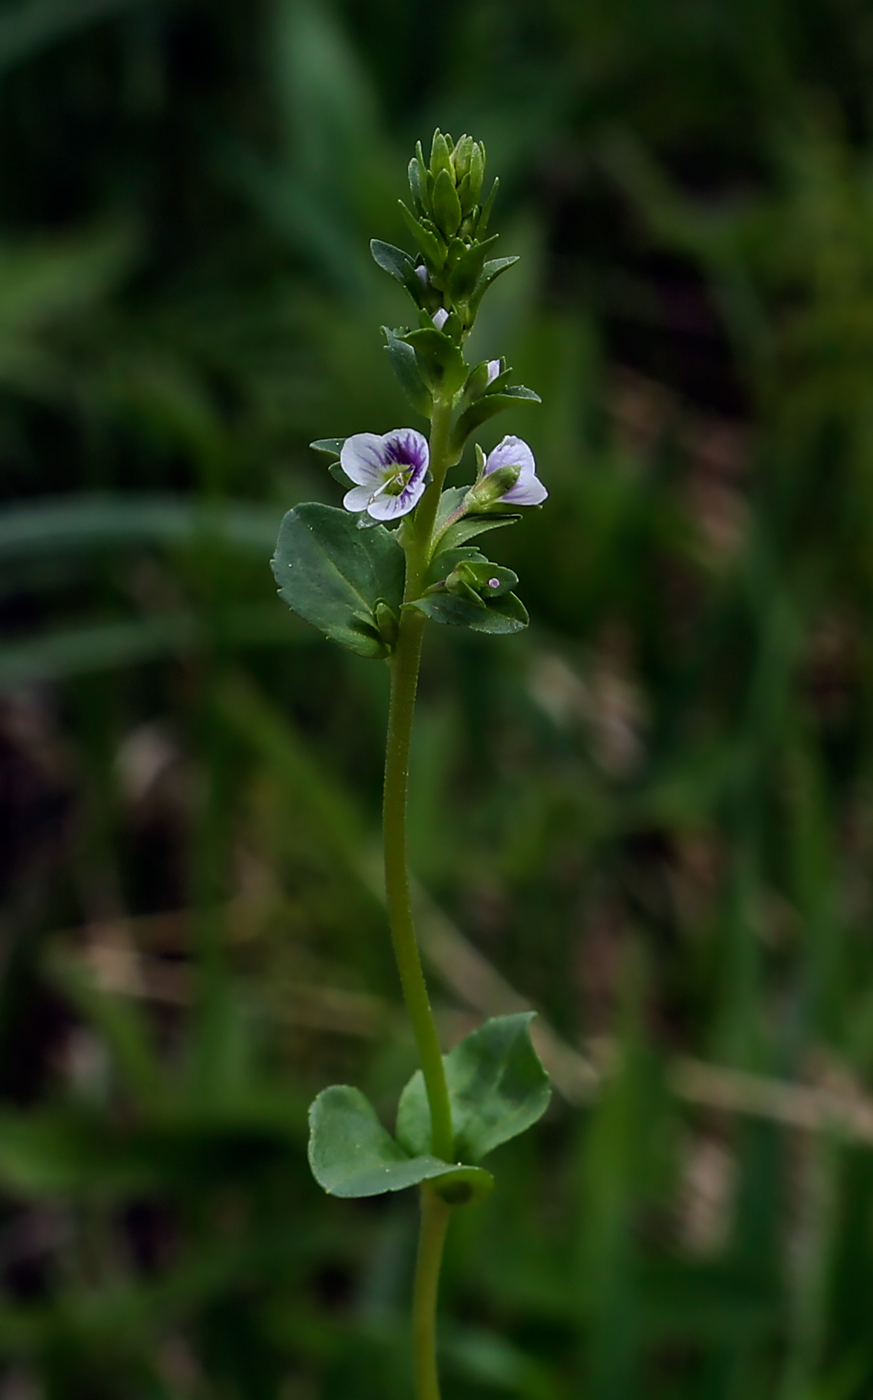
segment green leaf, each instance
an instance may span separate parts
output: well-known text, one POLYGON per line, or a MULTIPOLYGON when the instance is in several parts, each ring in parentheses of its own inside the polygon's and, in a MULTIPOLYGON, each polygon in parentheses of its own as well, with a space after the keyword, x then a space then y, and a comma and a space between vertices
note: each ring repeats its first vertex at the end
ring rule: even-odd
POLYGON ((318 1095, 310 1109, 309 1163, 316 1181, 330 1194, 346 1198, 367 1197, 400 1190, 427 1180, 436 1182, 441 1195, 458 1203, 487 1194, 493 1182, 488 1173, 472 1165, 448 1164, 431 1155, 429 1141, 422 1153, 408 1154, 391 1136, 379 1121, 373 1107, 360 1091, 348 1086, 331 1086, 318 1095))
POLYGON ((450 444, 451 450, 460 452, 471 433, 487 420, 506 409, 514 406, 520 402, 541 402, 540 397, 533 391, 523 386, 509 386, 499 391, 484 394, 462 412, 453 429, 450 444))
POLYGON ((423 416, 429 419, 433 409, 432 396, 422 378, 414 348, 387 327, 382 327, 386 340, 386 347, 395 375, 415 410, 423 416))
POLYGON ((405 251, 379 239, 372 239, 370 245, 372 255, 377 265, 405 285, 410 275, 414 275, 414 267, 411 257, 405 251))
POLYGON ((480 515, 472 514, 463 517, 448 529, 440 542, 434 558, 447 549, 453 549, 483 533, 517 523, 521 518, 520 514, 496 514, 480 515))
POLYGON ((497 278, 518 260, 518 255, 490 260, 485 263, 474 289, 470 297, 470 311, 475 314, 486 290, 497 278))
POLYGON ((419 222, 402 201, 399 201, 401 213, 413 236, 417 241, 422 252, 435 270, 441 271, 445 260, 444 248, 439 239, 419 222))
MULTIPOLYGON (((456 1151, 466 1160, 477 1163, 495 1148, 526 1130, 542 1116, 550 1100, 550 1083, 530 1040, 529 1025, 535 1013, 525 1012, 492 1019, 463 1040, 444 1059, 454 1125, 456 1151)), ((410 1154, 419 1153, 430 1140, 430 1115, 421 1071, 416 1072, 404 1090, 398 1107, 397 1140, 410 1154)))
POLYGON ((443 171, 451 177, 454 169, 451 157, 451 149, 447 137, 437 128, 433 135, 430 157, 430 169, 435 178, 443 171))
POLYGON ((312 441, 309 445, 312 449, 318 452, 337 458, 340 456, 345 440, 344 438, 331 438, 312 441))
POLYGON ((454 260, 450 257, 447 281, 448 289, 454 301, 465 300, 472 295, 482 274, 487 253, 500 236, 495 234, 489 239, 475 243, 469 248, 464 247, 463 253, 454 260))
POLYGON ((344 510, 308 502, 287 513, 282 523, 272 566, 282 599, 301 617, 356 654, 376 659, 389 654, 376 617, 376 604, 382 600, 394 613, 400 613, 404 576, 404 553, 394 537, 381 526, 361 531, 354 516, 344 510))
POLYGON ((431 414, 434 410, 434 399, 418 368, 416 351, 386 326, 382 326, 382 331, 385 336, 385 348, 400 385, 414 409, 426 419, 430 419, 431 414))
POLYGON ((449 549, 441 549, 436 552, 431 561, 423 581, 425 588, 444 579, 458 563, 468 561, 480 561, 485 558, 476 547, 469 546, 449 549))
POLYGON ((478 237, 483 237, 486 231, 499 187, 499 179, 495 178, 490 191, 485 201, 480 210, 479 217, 477 221, 476 232, 478 237))
POLYGON ((462 487, 445 489, 440 501, 435 529, 438 542, 434 554, 434 561, 447 550, 456 548, 482 533, 507 525, 516 523, 521 517, 519 513, 509 514, 472 514, 463 516, 446 528, 451 516, 461 508, 469 488, 462 487), (440 536, 440 530, 446 531, 440 536))
POLYGON ((432 326, 410 331, 403 336, 403 342, 413 348, 422 379, 433 390, 452 395, 465 383, 469 369, 459 348, 447 334, 432 326))
POLYGON ((343 469, 340 461, 337 460, 331 463, 328 469, 331 476, 341 485, 346 489, 350 489, 355 485, 343 469))
POLYGON ((495 635, 509 635, 523 630, 529 625, 529 615, 521 600, 512 592, 491 601, 480 600, 475 603, 448 593, 434 593, 416 600, 406 605, 416 608, 435 621, 448 625, 463 626, 475 631, 495 635))
POLYGON ((422 160, 421 162, 416 154, 410 161, 408 168, 408 178, 411 192, 417 208, 422 209, 426 187, 422 160))
POLYGON ((452 238, 460 226, 462 215, 460 203, 452 174, 446 169, 441 169, 436 176, 432 200, 433 213, 437 224, 447 238, 452 238))

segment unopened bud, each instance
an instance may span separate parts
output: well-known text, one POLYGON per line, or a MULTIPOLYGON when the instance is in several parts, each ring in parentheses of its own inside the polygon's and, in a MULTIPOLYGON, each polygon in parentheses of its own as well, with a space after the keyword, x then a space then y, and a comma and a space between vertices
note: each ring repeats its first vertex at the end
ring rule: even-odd
POLYGON ((521 466, 510 465, 500 467, 485 476, 481 476, 467 494, 464 504, 467 511, 478 513, 500 508, 503 496, 518 482, 521 471, 521 466))
POLYGON ((479 142, 473 142, 471 151, 469 172, 470 180, 470 195, 474 205, 479 202, 484 178, 486 158, 484 145, 479 142))
POLYGON ((451 156, 449 142, 438 128, 434 134, 432 145, 430 161, 430 171, 435 181, 441 171, 445 170, 454 184, 454 169, 451 156))
POLYGON ((474 141, 469 135, 464 135, 457 143, 452 153, 452 160, 455 173, 456 183, 459 184, 469 172, 471 163, 474 141))

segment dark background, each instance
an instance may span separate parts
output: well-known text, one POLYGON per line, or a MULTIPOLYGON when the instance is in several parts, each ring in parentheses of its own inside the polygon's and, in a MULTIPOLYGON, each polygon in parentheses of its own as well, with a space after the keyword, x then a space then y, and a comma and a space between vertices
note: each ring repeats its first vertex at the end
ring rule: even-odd
POLYGON ((403 320, 402 293, 368 261, 369 237, 407 242, 395 210, 412 144, 435 126, 483 139, 502 190, 494 226, 521 261, 487 299, 476 335, 481 356, 506 355, 545 403, 500 419, 484 446, 511 430, 530 440, 551 500, 493 546, 519 573, 533 626, 508 641, 430 628, 416 742, 410 826, 415 868, 429 897, 421 929, 447 1043, 518 996, 552 1028, 542 1048, 560 1090, 540 1128, 496 1155, 497 1191, 454 1222, 443 1292, 447 1400, 514 1395, 536 1400, 862 1400, 873 1384, 873 1113, 864 1096, 873 1068, 873 709, 873 10, 861 0, 344 0, 8 0, 0 15, 0 955, 0 1400, 399 1400, 409 1394, 406 1316, 416 1221, 414 1193, 367 1203, 328 1201, 309 1177, 305 1155, 307 1101, 329 1081, 359 1083, 390 1119, 415 1055, 399 1003, 376 874, 386 668, 331 648, 278 603, 267 564, 281 514, 301 499, 339 500, 308 440, 412 423, 380 350, 379 323, 403 320))

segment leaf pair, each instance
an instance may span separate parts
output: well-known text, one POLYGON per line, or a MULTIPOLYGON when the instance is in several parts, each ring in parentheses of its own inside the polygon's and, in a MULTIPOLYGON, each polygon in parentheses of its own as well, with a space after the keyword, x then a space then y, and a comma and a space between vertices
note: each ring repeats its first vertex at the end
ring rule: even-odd
MULTIPOLYGON (((309 502, 293 509, 283 520, 271 565, 281 596, 291 609, 330 638, 360 656, 375 659, 389 657, 394 647, 403 603, 405 555, 394 534, 381 526, 337 508, 309 502)), ((502 581, 494 596, 480 599, 471 588, 432 592, 410 604, 437 622, 466 627, 481 633, 506 634, 522 630, 529 622, 523 603, 503 586, 504 574, 512 584, 518 580, 493 564, 483 571, 492 573, 502 581)), ((434 577, 439 582, 462 560, 481 572, 488 561, 475 550, 461 551, 457 549, 440 552, 443 570, 434 577)), ((471 517, 467 530, 451 537, 461 540, 509 520, 471 517)), ((465 523, 461 519, 446 531, 445 540, 465 523)), ((464 490, 447 494, 450 504, 465 495, 464 490)))
POLYGON ((494 1179, 477 1164, 496 1147, 526 1130, 541 1117, 550 1099, 549 1081, 530 1041, 529 1025, 535 1013, 527 1012, 489 1020, 444 1057, 458 1163, 445 1163, 431 1154, 431 1119, 423 1078, 419 1070, 404 1088, 398 1109, 396 1139, 380 1123, 372 1106, 361 1092, 347 1086, 332 1086, 317 1096, 310 1111, 309 1161, 316 1180, 330 1195, 360 1197, 387 1193, 429 1180, 444 1198, 456 1204, 483 1198, 490 1192, 494 1179))
POLYGON ((465 626, 475 631, 495 635, 510 634, 523 630, 530 621, 524 603, 510 590, 519 580, 513 571, 493 563, 473 547, 463 546, 442 550, 436 555, 426 581, 430 586, 424 595, 410 604, 434 620, 449 625, 465 626))

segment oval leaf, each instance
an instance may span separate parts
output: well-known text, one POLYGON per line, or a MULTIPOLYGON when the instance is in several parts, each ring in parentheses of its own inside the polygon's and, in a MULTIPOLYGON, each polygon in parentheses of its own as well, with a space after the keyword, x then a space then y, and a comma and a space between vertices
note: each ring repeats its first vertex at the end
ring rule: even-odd
POLYGON ((399 615, 404 581, 404 554, 396 539, 380 525, 368 530, 358 530, 357 518, 344 510, 308 502, 289 512, 283 520, 272 566, 281 597, 295 612, 328 636, 357 654, 375 659, 389 654, 376 617, 376 604, 382 602, 399 615))
POLYGON ((428 1143, 423 1153, 411 1156, 395 1141, 379 1121, 373 1107, 360 1091, 350 1086, 332 1086, 317 1096, 310 1109, 309 1163, 316 1181, 330 1194, 346 1198, 366 1197, 400 1190, 427 1180, 445 1180, 445 1198, 457 1204, 487 1196, 492 1183, 489 1174, 474 1166, 444 1163, 430 1154, 428 1143))
POLYGON ((452 451, 460 452, 472 432, 493 416, 522 402, 540 403, 541 399, 535 392, 523 386, 508 386, 497 392, 487 393, 474 402, 462 412, 453 429, 450 446, 452 451))
POLYGON ((416 608, 435 621, 449 625, 462 626, 478 632, 496 635, 509 635, 523 630, 529 625, 529 616, 521 600, 514 593, 508 593, 491 601, 482 600, 478 604, 445 592, 432 594, 416 600, 407 605, 416 608))
POLYGON ((382 327, 386 340, 386 348, 396 376, 414 409, 424 417, 430 418, 433 408, 433 398, 421 376, 414 348, 402 340, 388 327, 382 327))
MULTIPOLYGON (((523 1132, 540 1118, 550 1101, 550 1083, 530 1039, 529 1026, 535 1012, 526 1012, 492 1019, 463 1040, 444 1058, 454 1126, 456 1151, 465 1160, 477 1163, 496 1147, 523 1132)), ((398 1106, 397 1141, 411 1154, 426 1150, 431 1138, 430 1114, 422 1076, 419 1070, 405 1087, 398 1106)))

